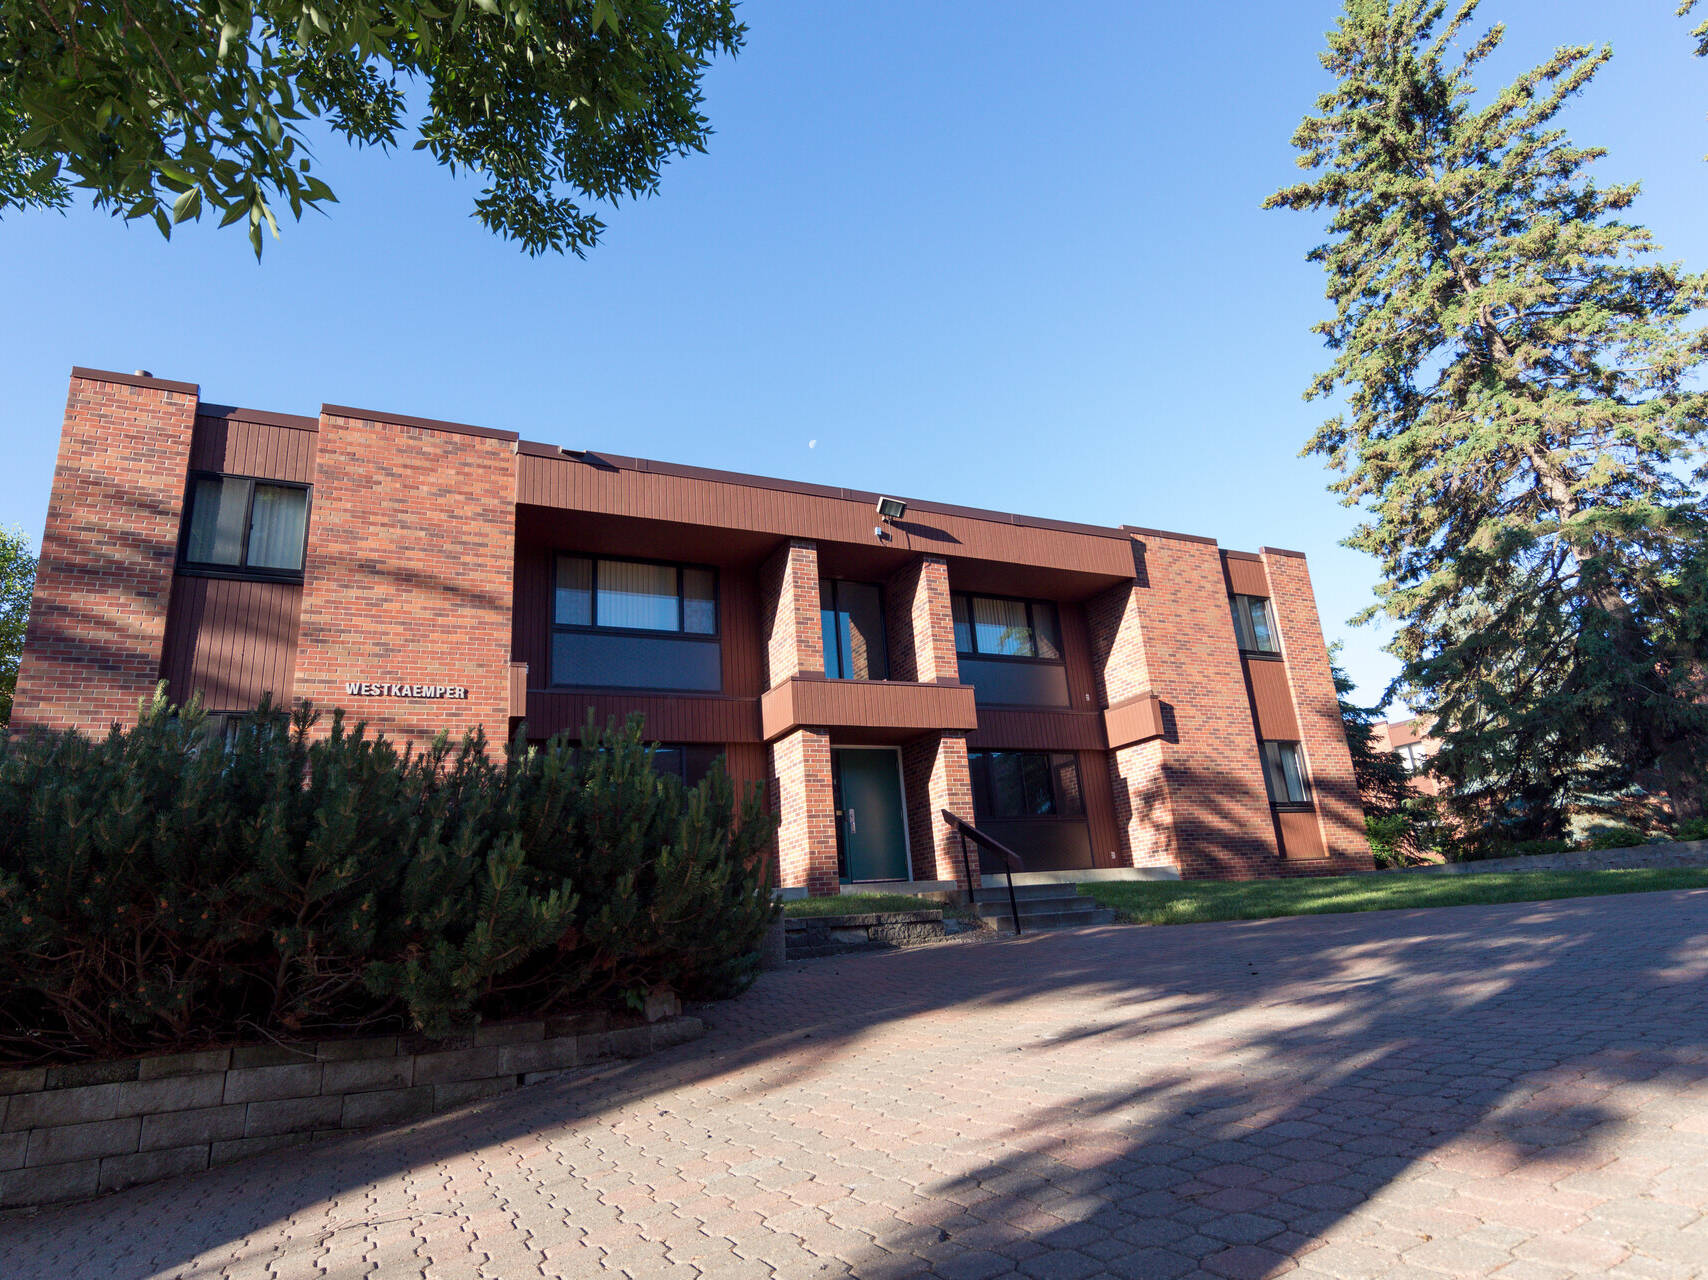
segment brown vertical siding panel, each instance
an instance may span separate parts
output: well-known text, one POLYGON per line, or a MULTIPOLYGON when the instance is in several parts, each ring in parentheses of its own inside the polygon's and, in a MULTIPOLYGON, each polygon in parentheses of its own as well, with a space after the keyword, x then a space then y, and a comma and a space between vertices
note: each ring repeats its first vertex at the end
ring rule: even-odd
POLYGON ((189 464, 191 469, 311 484, 314 478, 313 466, 316 432, 283 426, 201 415, 197 417, 189 464))
POLYGON ((1251 698, 1258 737, 1264 740, 1298 741, 1301 736, 1286 667, 1283 662, 1242 656, 1246 685, 1251 698))
POLYGON ((1063 654, 1065 662, 1070 708, 1074 710, 1087 710, 1095 707, 1096 679, 1091 652, 1091 648, 1083 606, 1077 602, 1058 605, 1063 654))
POLYGON ((1082 794, 1095 866, 1104 867, 1120 865, 1120 833, 1117 822, 1107 752, 1082 750, 1076 753, 1082 794))
POLYGON ((168 681, 168 697, 181 705, 200 692, 208 710, 248 710, 257 704, 265 693, 272 693, 276 704, 289 705, 297 639, 297 619, 301 587, 295 584, 179 576, 174 581, 169 625, 161 671, 162 678, 168 681))
POLYGON ((1328 855, 1323 840, 1316 813, 1312 810, 1277 812, 1276 817, 1282 856, 1289 860, 1326 859, 1328 855))
POLYGON ((1271 594, 1266 572, 1260 559, 1247 553, 1222 552, 1222 561, 1225 580, 1229 593, 1265 597, 1271 594))

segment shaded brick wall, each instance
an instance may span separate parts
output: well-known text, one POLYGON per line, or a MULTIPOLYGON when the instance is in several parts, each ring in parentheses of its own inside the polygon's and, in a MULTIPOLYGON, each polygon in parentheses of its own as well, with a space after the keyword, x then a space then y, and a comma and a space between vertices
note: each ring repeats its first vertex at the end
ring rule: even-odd
MULTIPOLYGON (((902 765, 914 879, 954 881, 967 888, 967 865, 962 859, 959 838, 940 817, 945 808, 971 821, 974 816, 965 737, 960 734, 946 733, 913 740, 902 747, 902 765)), ((972 888, 979 884, 979 851, 973 847, 970 851, 972 888)))
POLYGON ((1165 737, 1110 753, 1118 818, 1127 835, 1123 852, 1137 866, 1173 865, 1186 877, 1243 878, 1283 873, 1232 624, 1219 551, 1213 543, 1148 533, 1134 538, 1135 582, 1100 594, 1089 603, 1087 615, 1100 691, 1107 703, 1148 690, 1162 698, 1165 737))
POLYGON ((151 695, 159 677, 190 449, 199 395, 194 385, 139 378, 115 381, 80 369, 72 376, 11 723, 14 730, 75 728, 101 734, 114 722, 132 723, 140 700, 151 695))
POLYGON ((836 848, 836 836, 829 734, 802 727, 782 737, 770 746, 773 787, 779 819, 777 838, 778 882, 783 887, 806 887, 811 895, 836 894, 839 890, 836 848))
POLYGON ((1302 556, 1265 548, 1262 553, 1306 761, 1322 840, 1331 862, 1320 870, 1336 873, 1373 867, 1362 811, 1307 563, 1302 556))
POLYGON ((760 608, 766 648, 766 687, 774 687, 799 674, 825 671, 819 598, 819 575, 816 543, 794 539, 784 544, 765 562, 760 571, 760 608))
POLYGON ((295 694, 327 709, 339 706, 395 739, 424 741, 443 728, 454 734, 483 725, 494 739, 507 733, 515 513, 515 465, 511 441, 423 427, 322 414, 305 571, 295 694), (462 686, 468 695, 460 699, 349 696, 347 681, 462 686))

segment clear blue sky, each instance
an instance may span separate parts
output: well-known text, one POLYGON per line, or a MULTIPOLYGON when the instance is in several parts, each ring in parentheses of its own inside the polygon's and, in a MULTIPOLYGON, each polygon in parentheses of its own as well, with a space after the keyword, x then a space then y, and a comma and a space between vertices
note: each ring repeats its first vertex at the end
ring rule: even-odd
MULTIPOLYGON (((1321 461, 1295 456, 1324 411, 1299 396, 1325 356, 1309 325, 1325 313, 1320 271, 1302 260, 1322 228, 1308 216, 1258 210, 1263 196, 1296 175, 1287 138, 1326 80, 1315 58, 1338 7, 1324 0, 1218 6, 1119 3, 938 5, 747 0, 748 47, 710 75, 707 108, 717 130, 708 153, 672 164, 657 199, 617 209, 590 259, 528 258, 468 218, 472 190, 408 150, 388 156, 323 145, 324 171, 343 200, 330 216, 287 226, 257 266, 239 229, 185 228, 173 239, 90 212, 13 214, 0 224, 0 282, 9 323, 0 356, 6 465, 0 472, 0 521, 40 537, 69 367, 81 364, 199 382, 208 400, 305 414, 330 401, 515 429, 532 439, 1097 523, 1131 523, 1214 536, 1229 548, 1292 547, 1308 553, 1326 629, 1368 695, 1394 673, 1381 629, 1345 625, 1370 598, 1374 564, 1339 546, 1355 519, 1327 490, 1321 461)), ((1562 43, 1612 41, 1616 58, 1564 118, 1576 141, 1610 148, 1600 177, 1645 182, 1636 217, 1653 228, 1671 257, 1708 267, 1708 63, 1696 60, 1672 0, 1486 0, 1481 19, 1508 23, 1508 44, 1481 79, 1488 88, 1562 43)))

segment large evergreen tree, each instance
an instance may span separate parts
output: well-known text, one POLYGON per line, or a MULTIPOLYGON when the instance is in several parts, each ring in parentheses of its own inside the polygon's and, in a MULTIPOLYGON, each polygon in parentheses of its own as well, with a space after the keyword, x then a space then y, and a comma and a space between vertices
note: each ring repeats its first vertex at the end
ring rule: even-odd
POLYGON ((1688 321, 1708 300, 1708 280, 1655 259, 1651 234, 1622 218, 1638 193, 1636 185, 1597 186, 1586 171, 1603 152, 1573 145, 1552 120, 1610 57, 1609 49, 1563 48, 1478 107, 1470 75, 1501 43, 1502 28, 1467 34, 1476 0, 1446 16, 1446 0, 1349 0, 1321 61, 1337 80, 1292 138, 1311 177, 1270 196, 1265 206, 1329 212, 1328 240, 1309 255, 1324 266, 1335 314, 1318 326, 1335 358, 1307 396, 1344 395, 1348 410, 1324 423, 1308 446, 1344 474, 1333 487, 1366 514, 1350 544, 1379 558, 1381 605, 1399 626, 1392 650, 1403 662, 1401 690, 1415 710, 1432 715, 1445 745, 1435 764, 1470 818, 1502 817, 1526 834, 1553 834, 1577 793, 1604 790, 1646 765, 1660 767, 1681 809, 1696 812, 1708 718, 1696 656, 1708 630, 1703 604, 1705 515, 1696 487, 1708 402, 1691 384, 1708 342, 1688 321))

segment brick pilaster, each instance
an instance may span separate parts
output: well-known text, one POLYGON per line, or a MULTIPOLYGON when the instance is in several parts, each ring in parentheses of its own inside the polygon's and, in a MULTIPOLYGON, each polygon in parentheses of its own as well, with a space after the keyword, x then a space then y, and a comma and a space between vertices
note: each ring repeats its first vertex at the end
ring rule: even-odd
MULTIPOLYGON (((965 736, 958 733, 945 733, 917 739, 902 746, 902 759, 913 874, 916 880, 954 881, 967 889, 967 876, 958 838, 940 816, 945 808, 972 822, 974 816, 965 736)), ((977 847, 970 847, 972 888, 979 884, 979 860, 977 847)))
POLYGON ((1304 556, 1265 548, 1261 552, 1281 644, 1324 849, 1336 864, 1332 870, 1370 869, 1373 864, 1363 823, 1363 814, 1308 568, 1304 556))
POLYGON ((71 381, 11 721, 13 730, 75 728, 99 734, 115 722, 132 723, 140 700, 150 696, 160 676, 167 614, 177 550, 190 447, 199 397, 195 385, 75 370, 71 381))
POLYGON ((887 615, 886 626, 892 679, 923 682, 959 680, 955 646, 947 562, 937 556, 922 556, 892 575, 886 586, 887 615))
POLYGON ((805 887, 811 895, 829 895, 839 892, 836 831, 829 734, 804 727, 780 738, 770 746, 771 768, 779 818, 777 838, 779 885, 783 887, 805 887))
POLYGON ((763 565, 760 572, 761 614, 765 632, 767 668, 767 687, 774 687, 799 674, 824 672, 817 547, 813 541, 794 539, 783 545, 763 565))

